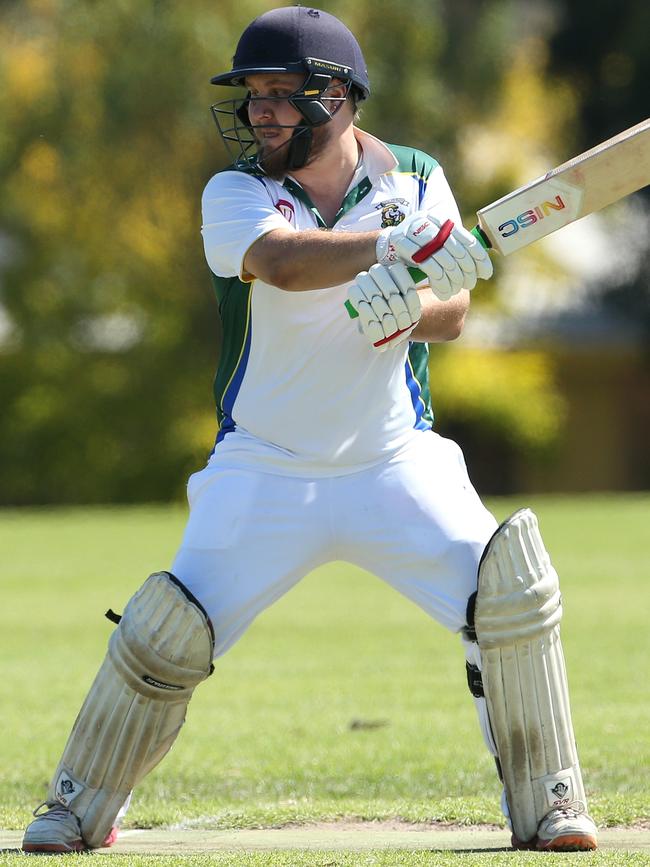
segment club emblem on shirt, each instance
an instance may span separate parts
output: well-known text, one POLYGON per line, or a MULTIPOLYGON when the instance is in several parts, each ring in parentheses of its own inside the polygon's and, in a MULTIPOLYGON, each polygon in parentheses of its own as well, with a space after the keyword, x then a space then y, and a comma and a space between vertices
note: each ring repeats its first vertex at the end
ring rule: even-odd
POLYGON ((295 210, 292 203, 284 199, 280 199, 275 203, 275 207, 288 222, 295 225, 295 210))
POLYGON ((408 201, 404 199, 399 198, 381 202, 374 207, 378 210, 381 210, 381 214, 382 218, 381 227, 384 228, 395 226, 402 222, 406 216, 405 209, 401 206, 408 206, 408 201))

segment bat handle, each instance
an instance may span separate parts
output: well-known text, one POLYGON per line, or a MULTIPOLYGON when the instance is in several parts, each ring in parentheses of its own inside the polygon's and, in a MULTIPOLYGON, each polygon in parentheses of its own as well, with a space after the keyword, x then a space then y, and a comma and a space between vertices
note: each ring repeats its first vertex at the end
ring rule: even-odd
POLYGON ((473 234, 485 249, 488 250, 492 249, 492 245, 489 240, 487 236, 478 224, 471 230, 471 234, 473 234))

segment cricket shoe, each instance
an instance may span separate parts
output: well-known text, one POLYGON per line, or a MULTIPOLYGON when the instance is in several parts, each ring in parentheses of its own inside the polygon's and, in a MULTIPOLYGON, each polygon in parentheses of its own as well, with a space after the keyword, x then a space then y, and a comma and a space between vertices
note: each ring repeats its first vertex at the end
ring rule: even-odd
MULTIPOLYGON (((33 853, 65 853, 81 851, 85 851, 89 848, 82 837, 78 818, 68 809, 59 803, 43 803, 34 812, 35 819, 29 824, 25 832, 22 845, 23 851, 33 853), (42 806, 49 807, 45 813, 38 813, 42 806)), ((112 846, 117 838, 118 828, 113 826, 102 843, 102 848, 112 846)))
POLYGON ((580 801, 573 804, 551 810, 539 823, 537 834, 531 841, 523 842, 512 836, 512 844, 514 849, 534 849, 542 851, 588 851, 597 849, 597 830, 594 822, 586 812, 585 806, 580 801))

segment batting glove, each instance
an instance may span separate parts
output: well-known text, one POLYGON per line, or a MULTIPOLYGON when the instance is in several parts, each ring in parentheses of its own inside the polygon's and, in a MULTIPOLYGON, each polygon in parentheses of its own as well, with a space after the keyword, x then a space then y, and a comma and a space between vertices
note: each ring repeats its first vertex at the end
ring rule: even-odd
POLYGON ((397 226, 382 231, 376 243, 376 254, 379 263, 384 264, 401 261, 410 266, 416 266, 427 275, 431 289, 440 300, 446 301, 463 289, 472 290, 478 279, 487 279, 493 274, 493 267, 488 253, 472 233, 448 220, 443 223, 432 214, 421 211, 409 216, 397 226))
POLYGON ((421 303, 413 281, 405 265, 399 261, 390 266, 375 264, 367 271, 359 272, 349 290, 348 302, 359 315, 359 329, 370 341, 375 349, 382 352, 407 340, 421 318, 421 303))

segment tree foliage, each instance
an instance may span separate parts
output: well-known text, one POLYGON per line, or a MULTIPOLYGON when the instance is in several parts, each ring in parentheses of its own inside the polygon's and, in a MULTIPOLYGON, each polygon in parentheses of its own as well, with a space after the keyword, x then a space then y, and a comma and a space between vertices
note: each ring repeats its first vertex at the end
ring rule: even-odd
MULTIPOLYGON (((630 0, 617 4, 602 0, 576 0, 571 5, 571 16, 565 13, 549 44, 553 64, 560 74, 571 82, 577 96, 576 107, 578 112, 577 137, 580 148, 586 148, 643 120, 648 116, 648 83, 650 79, 650 53, 647 48, 650 31, 650 5, 644 0, 630 0)), ((605 309, 623 314, 643 324, 645 333, 650 336, 650 248, 645 237, 634 236, 628 240, 632 249, 643 244, 635 272, 623 274, 617 283, 600 288, 605 309)), ((640 204, 638 219, 629 228, 632 232, 647 231, 650 221, 650 188, 636 196, 640 204)))
MULTIPOLYGON (((278 4, 264 0, 186 0, 115 0, 107 5, 83 0, 9 0, 0 7, 0 397, 1 503, 161 500, 181 491, 186 474, 201 465, 217 431, 209 391, 219 351, 219 323, 200 240, 200 193, 207 178, 227 161, 206 109, 217 92, 207 84, 211 75, 228 67, 239 33, 252 18, 278 4)), ((576 29, 569 4, 553 4, 562 13, 554 31, 534 10, 547 4, 519 4, 511 0, 413 0, 407 8, 397 0, 323 0, 320 6, 342 17, 361 39, 371 73, 373 96, 363 111, 362 125, 389 141, 419 146, 442 159, 466 214, 511 188, 522 174, 587 127, 605 125, 594 92, 581 92, 567 47, 576 29), (580 99, 586 106, 584 116, 573 116, 580 99), (561 58, 558 75, 549 58, 561 58)), ((619 28, 608 75, 626 93, 628 115, 643 101, 643 87, 629 83, 647 64, 640 32, 631 23, 619 28)), ((592 83, 597 59, 587 51, 583 80, 592 83)))

